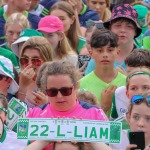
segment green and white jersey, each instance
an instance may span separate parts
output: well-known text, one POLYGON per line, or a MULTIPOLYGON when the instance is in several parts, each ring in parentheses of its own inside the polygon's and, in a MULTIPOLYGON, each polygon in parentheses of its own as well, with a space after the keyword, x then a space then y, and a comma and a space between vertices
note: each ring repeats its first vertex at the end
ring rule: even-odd
POLYGON ((126 113, 129 105, 129 101, 130 102, 127 96, 126 95, 126 87, 124 86, 120 86, 122 87, 118 87, 115 92, 113 97, 112 104, 112 108, 110 118, 110 120, 113 120, 121 116, 126 113))

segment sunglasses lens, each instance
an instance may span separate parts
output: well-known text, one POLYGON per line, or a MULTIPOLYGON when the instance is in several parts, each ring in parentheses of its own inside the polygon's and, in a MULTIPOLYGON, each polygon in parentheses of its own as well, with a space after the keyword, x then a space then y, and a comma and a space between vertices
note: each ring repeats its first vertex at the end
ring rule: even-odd
POLYGON ((102 29, 103 27, 103 23, 101 21, 100 23, 96 23, 96 27, 99 29, 102 29))
POLYGON ((47 89, 46 92, 49 97, 53 97, 57 96, 58 92, 58 89, 52 88, 54 89, 47 89))
POLYGON ((63 96, 68 96, 72 94, 72 86, 71 88, 63 87, 65 88, 61 88, 60 91, 63 96))
POLYGON ((0 79, 1 81, 4 77, 4 76, 0 74, 0 79))
POLYGON ((87 20, 86 25, 87 29, 88 28, 95 25, 95 23, 91 21, 92 22, 88 22, 87 20))
POLYGON ((23 65, 27 65, 29 63, 29 59, 27 58, 22 58, 24 57, 20 58, 20 64, 23 65))
POLYGON ((40 59, 36 58, 32 58, 32 64, 36 66, 40 66, 42 63, 42 61, 40 59))
POLYGON ((131 102, 132 100, 132 104, 139 104, 143 101, 144 97, 141 95, 135 95, 134 97, 133 95, 131 102))

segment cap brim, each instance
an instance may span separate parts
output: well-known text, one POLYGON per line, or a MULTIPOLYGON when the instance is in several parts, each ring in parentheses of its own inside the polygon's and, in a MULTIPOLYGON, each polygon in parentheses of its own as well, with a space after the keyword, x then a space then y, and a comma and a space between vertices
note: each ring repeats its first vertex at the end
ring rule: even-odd
POLYGON ((28 40, 30 37, 22 37, 20 38, 13 43, 12 42, 11 49, 15 54, 18 58, 19 56, 19 50, 18 43, 24 42, 28 40))
POLYGON ((43 28, 39 28, 36 30, 45 32, 49 33, 53 33, 59 30, 57 29, 45 27, 41 27, 43 28))
POLYGON ((8 93, 13 94, 13 95, 16 94, 19 89, 19 87, 17 83, 12 77, 11 75, 7 73, 2 70, 0 70, 0 74, 5 75, 11 78, 12 80, 12 82, 8 90, 8 93))
POLYGON ((135 37, 134 38, 138 37, 141 33, 142 31, 142 30, 138 24, 138 23, 133 20, 132 18, 125 16, 119 16, 115 17, 103 23, 104 27, 108 29, 109 29, 110 25, 111 25, 111 21, 112 21, 119 18, 126 18, 134 22, 137 28, 137 33, 135 37))

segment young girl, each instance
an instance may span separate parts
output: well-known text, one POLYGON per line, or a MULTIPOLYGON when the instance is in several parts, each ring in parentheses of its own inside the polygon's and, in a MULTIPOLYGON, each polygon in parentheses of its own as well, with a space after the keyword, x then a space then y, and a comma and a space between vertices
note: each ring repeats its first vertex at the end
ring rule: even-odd
MULTIPOLYGON (((150 70, 148 68, 144 67, 138 67, 140 68, 136 68, 129 73, 127 77, 126 88, 126 93, 129 100, 125 103, 124 104, 124 105, 129 106, 130 103, 133 96, 139 94, 146 92, 150 92, 150 70)), ((125 149, 129 141, 128 140, 127 134, 128 132, 129 126, 126 120, 126 115, 125 115, 128 110, 123 105, 122 107, 117 104, 120 108, 124 114, 115 120, 113 121, 121 121, 122 123, 122 135, 121 139, 123 139, 121 143, 120 144, 112 145, 111 146, 112 149, 116 150, 125 149)))
POLYGON ((7 43, 5 43, 2 47, 6 48, 7 49, 11 50, 11 44, 16 41, 19 37, 20 32, 24 29, 26 28, 30 28, 30 25, 28 20, 26 16, 20 13, 15 13, 10 16, 8 18, 5 24, 5 31, 6 35, 7 43))
POLYGON ((0 128, 1 130, 2 126, 3 126, 3 132, 0 132, 4 134, 1 135, 0 142, 0 147, 1 147, 0 149, 3 150, 5 149, 10 150, 14 150, 18 149, 20 150, 24 148, 27 144, 27 141, 25 141, 17 140, 17 134, 14 132, 8 129, 7 128, 4 124, 4 127, 3 125, 5 121, 6 121, 7 117, 7 115, 8 103, 6 98, 1 92, 0 95, 0 118, 3 124, 0 124, 1 125, 0 128))
POLYGON ((71 60, 74 65, 76 68, 78 61, 77 54, 74 52, 69 43, 64 33, 63 23, 62 22, 58 17, 51 15, 50 15, 41 19, 38 25, 38 29, 50 43, 51 44, 54 51, 54 59, 57 60, 63 59, 64 60, 71 60))
POLYGON ((74 9, 73 8, 69 3, 64 1, 61 1, 56 3, 51 7, 50 12, 50 14, 56 16, 60 18, 60 20, 62 20, 64 28, 64 30, 65 34, 69 41, 71 46, 76 53, 80 53, 82 49, 85 45, 86 44, 86 40, 78 34, 78 25, 76 25, 80 22, 77 22, 75 15, 74 9))
POLYGON ((87 0, 87 4, 89 8, 94 10, 97 11, 98 15, 99 13, 100 18, 98 18, 104 22, 111 18, 111 13, 109 9, 110 5, 110 1, 108 0, 87 0))
MULTIPOLYGON (((20 65, 22 70, 20 75, 19 86, 19 90, 18 95, 19 99, 25 101, 28 105, 28 107, 35 107, 33 106, 38 104, 34 101, 34 95, 32 95, 32 91, 37 89, 37 87, 35 81, 38 69, 44 62, 51 61, 53 60, 53 50, 48 41, 43 37, 42 37, 34 36, 36 37, 32 37, 27 41, 25 42, 21 50, 19 61, 20 61, 20 65)), ((41 93, 43 97, 44 97, 44 94, 41 93)))
MULTIPOLYGON (((145 149, 143 150, 149 150, 150 146, 150 127, 149 129, 150 123, 150 92, 145 92, 147 93, 142 94, 144 93, 134 95, 131 99, 131 103, 129 107, 128 115, 127 116, 128 122, 130 126, 130 131, 143 131, 145 136, 145 149)), ((137 145, 135 144, 129 144, 126 148, 126 150, 130 150, 131 148, 135 148, 136 150, 137 145)), ((149 77, 150 75, 150 74, 148 75, 149 77)))

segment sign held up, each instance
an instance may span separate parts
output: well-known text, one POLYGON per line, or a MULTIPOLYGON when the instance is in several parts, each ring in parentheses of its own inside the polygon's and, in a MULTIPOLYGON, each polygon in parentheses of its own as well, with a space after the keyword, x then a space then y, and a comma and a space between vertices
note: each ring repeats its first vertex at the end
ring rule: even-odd
POLYGON ((78 142, 102 142, 114 144, 120 143, 121 134, 122 126, 121 122, 114 122, 91 120, 68 119, 64 118, 60 119, 38 118, 33 118, 29 119, 25 118, 19 118, 18 122, 17 135, 18 139, 39 140, 48 140, 55 141, 59 140, 66 141, 72 141, 74 140, 78 142))

